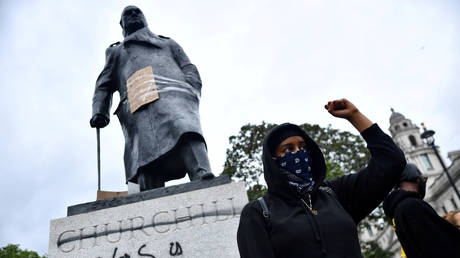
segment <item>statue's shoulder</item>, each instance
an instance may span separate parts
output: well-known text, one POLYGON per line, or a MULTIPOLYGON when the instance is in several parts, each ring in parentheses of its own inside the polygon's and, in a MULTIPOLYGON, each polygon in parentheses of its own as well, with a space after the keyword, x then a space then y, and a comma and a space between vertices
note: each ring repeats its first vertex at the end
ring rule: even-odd
POLYGON ((116 47, 117 46, 121 44, 121 42, 119 41, 116 42, 111 44, 108 48, 116 47))
POLYGON ((161 35, 158 35, 159 38, 169 46, 175 47, 177 44, 177 42, 173 39, 170 37, 165 36, 161 35))
POLYGON ((108 56, 114 52, 114 50, 118 49, 117 48, 117 46, 118 46, 122 43, 118 41, 116 42, 111 44, 106 50, 106 56, 108 56))

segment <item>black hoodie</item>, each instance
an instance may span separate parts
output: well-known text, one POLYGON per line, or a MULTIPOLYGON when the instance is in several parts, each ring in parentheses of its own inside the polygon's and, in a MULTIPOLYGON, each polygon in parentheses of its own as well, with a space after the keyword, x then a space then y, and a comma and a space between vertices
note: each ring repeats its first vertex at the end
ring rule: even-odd
POLYGON ((394 220, 397 236, 408 258, 427 258, 450 257, 460 257, 460 230, 446 220, 439 216, 433 208, 427 203, 423 201, 421 197, 417 192, 401 190, 396 190, 385 199, 383 207, 386 215, 394 220))
POLYGON ((368 146, 371 156, 367 166, 357 173, 325 181, 326 167, 323 154, 316 143, 298 126, 286 123, 279 126, 270 131, 264 139, 263 154, 264 175, 268 188, 268 192, 265 197, 267 201, 271 215, 268 223, 263 216, 261 207, 257 201, 250 202, 243 209, 237 235, 238 246, 241 257, 247 258, 332 257, 362 257, 358 237, 356 224, 377 207, 396 183, 406 164, 404 154, 394 143, 390 137, 381 131, 379 127, 375 124, 365 130, 361 134, 368 146), (319 212, 315 216, 300 199, 297 193, 291 188, 283 177, 270 152, 268 141, 277 131, 286 129, 298 130, 300 134, 305 140, 312 159, 312 169, 316 187, 311 194, 312 207, 319 212), (318 189, 319 186, 329 186, 335 194, 318 189))

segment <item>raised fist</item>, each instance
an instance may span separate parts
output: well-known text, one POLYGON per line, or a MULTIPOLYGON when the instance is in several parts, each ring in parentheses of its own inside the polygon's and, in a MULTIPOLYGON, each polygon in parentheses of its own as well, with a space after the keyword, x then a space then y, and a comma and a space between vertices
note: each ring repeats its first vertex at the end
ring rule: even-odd
POLYGON ((343 99, 330 101, 325 105, 325 109, 331 114, 336 117, 343 118, 350 120, 350 119, 355 113, 359 112, 355 105, 346 99, 344 97, 343 99))

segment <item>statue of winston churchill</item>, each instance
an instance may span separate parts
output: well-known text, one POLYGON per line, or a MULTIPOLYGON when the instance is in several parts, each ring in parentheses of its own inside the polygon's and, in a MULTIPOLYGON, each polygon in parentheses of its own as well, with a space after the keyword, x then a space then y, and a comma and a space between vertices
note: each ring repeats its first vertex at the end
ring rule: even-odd
POLYGON ((127 6, 122 12, 120 23, 123 30, 124 40, 111 45, 106 51, 106 63, 97 80, 93 98, 91 127, 104 128, 110 121, 110 110, 113 92, 118 91, 120 95, 120 102, 115 112, 120 122, 125 140, 124 158, 126 181, 138 183, 141 191, 162 187, 166 181, 183 178, 187 172, 191 181, 214 178, 209 163, 206 144, 202 134, 199 113, 199 105, 202 84, 198 71, 178 44, 170 38, 154 34, 149 29, 145 18, 141 10, 134 6, 127 6))

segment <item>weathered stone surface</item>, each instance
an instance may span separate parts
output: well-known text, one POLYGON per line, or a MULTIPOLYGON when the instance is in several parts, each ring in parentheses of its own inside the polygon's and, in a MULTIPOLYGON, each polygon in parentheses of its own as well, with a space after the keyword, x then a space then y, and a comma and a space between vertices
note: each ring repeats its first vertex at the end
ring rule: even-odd
MULTIPOLYGON (((173 188, 180 193, 119 205, 115 205, 111 208, 97 209, 93 211, 51 221, 49 251, 49 258, 86 257, 102 258, 123 257, 153 257, 157 258, 178 256, 183 257, 239 257, 236 241, 236 233, 242 208, 247 202, 247 196, 243 182, 222 184, 192 191, 184 191, 194 187, 184 186, 173 188)), ((171 187, 159 190, 171 189, 171 187)))

